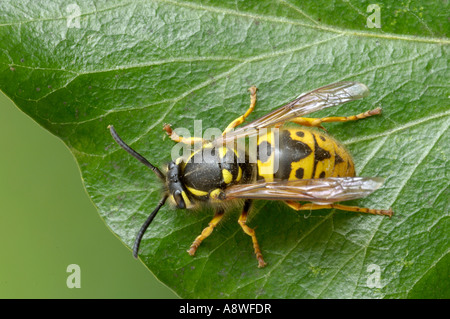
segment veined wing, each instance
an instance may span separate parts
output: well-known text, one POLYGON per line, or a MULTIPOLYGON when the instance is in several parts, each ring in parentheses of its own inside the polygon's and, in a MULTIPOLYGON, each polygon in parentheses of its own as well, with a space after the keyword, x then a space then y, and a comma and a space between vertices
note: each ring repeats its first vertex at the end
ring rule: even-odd
POLYGON ((269 182, 261 181, 251 184, 234 185, 225 190, 226 199, 242 198, 249 199, 284 200, 301 201, 307 201, 324 204, 350 200, 364 197, 370 194, 380 187, 385 179, 377 177, 337 177, 335 178, 307 179, 288 181, 279 181, 269 182))
POLYGON ((216 140, 217 144, 229 141, 234 139, 256 134, 256 130, 263 128, 282 124, 296 117, 300 117, 310 113, 330 107, 335 106, 351 101, 360 99, 368 96, 369 90, 367 86, 358 82, 338 82, 322 87, 301 95, 291 102, 272 112, 248 124, 230 132, 216 140))

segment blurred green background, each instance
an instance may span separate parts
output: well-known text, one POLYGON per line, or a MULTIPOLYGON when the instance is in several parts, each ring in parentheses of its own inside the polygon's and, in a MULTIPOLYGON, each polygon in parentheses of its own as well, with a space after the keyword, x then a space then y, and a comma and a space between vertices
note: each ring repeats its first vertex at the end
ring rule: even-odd
POLYGON ((4 94, 0 92, 0 260, 0 298, 178 298, 173 292, 157 280, 140 261, 134 259, 131 253, 109 230, 99 216, 84 189, 76 162, 67 147, 57 138, 42 128, 16 107, 4 94), (80 265, 81 275, 81 288, 68 288, 66 282, 68 276, 67 267, 70 263, 80 265))

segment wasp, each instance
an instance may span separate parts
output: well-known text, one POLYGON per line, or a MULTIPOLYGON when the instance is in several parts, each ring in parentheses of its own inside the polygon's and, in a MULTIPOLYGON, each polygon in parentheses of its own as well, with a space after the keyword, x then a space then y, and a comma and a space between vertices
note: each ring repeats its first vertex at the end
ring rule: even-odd
POLYGON ((202 242, 209 236, 224 216, 231 201, 242 204, 242 210, 238 222, 244 232, 251 237, 255 255, 260 268, 266 265, 254 230, 246 224, 253 201, 258 199, 282 201, 296 211, 305 210, 330 209, 387 216, 391 217, 393 213, 392 209, 385 210, 343 205, 338 202, 361 198, 369 195, 383 184, 383 177, 357 177, 352 157, 342 144, 328 134, 321 124, 325 123, 353 121, 380 114, 382 108, 377 108, 355 115, 343 117, 308 118, 303 115, 366 97, 369 93, 367 86, 361 83, 345 81, 331 84, 301 95, 291 102, 248 124, 240 126, 255 108, 257 96, 257 87, 250 87, 250 105, 246 112, 228 125, 220 136, 211 141, 196 137, 189 138, 179 137, 167 123, 163 128, 174 142, 194 145, 200 143, 201 147, 191 152, 189 158, 181 157, 167 164, 163 172, 125 143, 118 135, 113 126, 108 126, 115 141, 125 150, 153 171, 163 183, 164 189, 162 198, 157 206, 144 223, 137 234, 133 248, 133 255, 137 258, 140 244, 144 234, 159 210, 168 200, 179 209, 193 209, 207 205, 212 206, 216 212, 208 225, 195 239, 188 250, 189 254, 193 256, 202 242), (256 139, 257 151, 255 155, 249 147, 236 147, 236 140, 252 137, 256 139))

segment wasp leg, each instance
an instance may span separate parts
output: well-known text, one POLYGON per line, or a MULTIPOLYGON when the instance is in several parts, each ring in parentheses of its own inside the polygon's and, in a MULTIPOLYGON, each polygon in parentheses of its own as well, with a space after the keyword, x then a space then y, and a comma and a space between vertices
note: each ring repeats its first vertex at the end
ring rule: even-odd
POLYGON ((293 201, 284 201, 288 206, 295 210, 310 210, 325 209, 329 209, 333 208, 346 211, 365 213, 377 215, 381 215, 388 216, 390 219, 394 214, 391 208, 388 210, 383 210, 366 208, 355 206, 349 206, 338 204, 330 204, 322 205, 311 203, 303 204, 293 201))
POLYGON ((206 142, 204 139, 196 137, 192 137, 188 138, 181 137, 176 133, 173 131, 170 124, 164 124, 163 129, 172 140, 178 143, 188 144, 192 145, 196 143, 202 143, 202 144, 206 142))
POLYGON ((220 208, 215 214, 213 218, 209 223, 207 227, 203 229, 202 233, 195 239, 190 248, 187 252, 190 254, 188 255, 194 256, 195 253, 201 242, 211 234, 213 230, 221 220, 223 218, 224 214, 224 210, 220 208))
POLYGON ((239 117, 230 123, 224 131, 223 134, 224 135, 231 130, 244 122, 245 120, 254 109, 254 108, 256 104, 256 97, 257 87, 253 86, 249 88, 249 90, 251 94, 250 99, 251 97, 251 102, 249 107, 245 114, 239 117))
POLYGON ((251 204, 251 200, 246 200, 244 204, 244 207, 239 219, 238 222, 244 231, 244 232, 250 236, 251 236, 256 257, 258 261, 258 267, 261 268, 265 266, 266 266, 266 264, 261 253, 255 234, 255 231, 247 226, 246 224, 248 213, 250 209, 251 204))
POLYGON ((307 118, 299 117, 291 119, 290 121, 304 126, 311 126, 323 128, 321 125, 322 123, 335 122, 344 122, 357 120, 366 118, 375 115, 381 114, 382 109, 379 106, 378 108, 371 110, 355 115, 344 117, 336 117, 314 118, 307 118))

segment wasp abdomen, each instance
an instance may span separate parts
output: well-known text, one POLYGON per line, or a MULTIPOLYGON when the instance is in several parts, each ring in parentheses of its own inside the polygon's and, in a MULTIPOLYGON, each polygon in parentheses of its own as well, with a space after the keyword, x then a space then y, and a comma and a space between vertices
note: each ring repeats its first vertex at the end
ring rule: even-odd
POLYGON ((284 128, 268 130, 265 134, 258 135, 258 143, 257 180, 263 179, 267 182, 271 182, 275 180, 287 180, 310 179, 332 177, 351 177, 355 176, 354 165, 351 156, 348 152, 341 144, 331 137, 326 134, 314 129, 304 128, 284 128))

